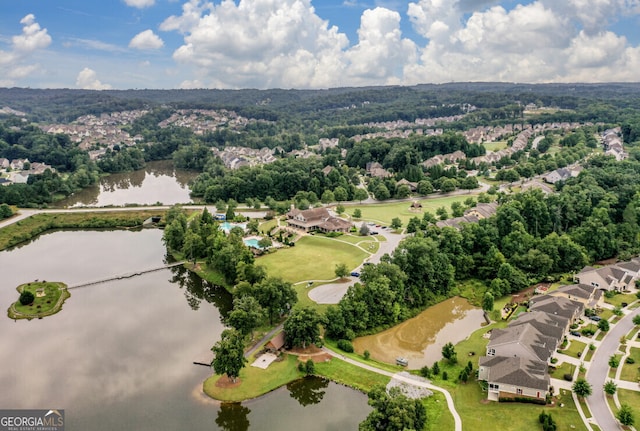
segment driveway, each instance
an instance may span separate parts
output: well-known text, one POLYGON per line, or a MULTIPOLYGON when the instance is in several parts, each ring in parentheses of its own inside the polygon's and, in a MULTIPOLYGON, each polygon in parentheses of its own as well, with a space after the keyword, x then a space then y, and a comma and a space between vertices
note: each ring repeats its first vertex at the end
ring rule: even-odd
POLYGON ((617 351, 620 343, 620 338, 628 333, 635 326, 632 321, 633 317, 640 314, 640 308, 637 308, 622 318, 617 324, 613 325, 611 329, 601 342, 599 347, 596 350, 586 374, 586 378, 592 386, 592 395, 587 397, 586 401, 593 417, 602 430, 622 430, 622 428, 609 408, 603 388, 604 383, 608 378, 609 364, 608 366, 609 357, 617 351))

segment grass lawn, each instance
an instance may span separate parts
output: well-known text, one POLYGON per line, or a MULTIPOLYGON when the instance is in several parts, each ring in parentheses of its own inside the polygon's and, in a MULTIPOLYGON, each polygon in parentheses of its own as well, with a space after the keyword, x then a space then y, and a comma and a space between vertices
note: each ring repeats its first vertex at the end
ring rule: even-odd
MULTIPOLYGON (((609 371, 608 376, 610 379, 614 379, 616 374, 617 368, 610 368, 609 371)), ((614 356, 617 358, 620 363, 618 366, 618 367, 622 366, 622 364, 620 360, 621 359, 623 355, 621 354, 616 354, 612 356, 614 356)))
POLYGON ((471 194, 466 194, 458 196, 446 196, 430 195, 434 198, 424 199, 415 199, 422 204, 422 210, 418 211, 410 211, 411 202, 408 201, 384 204, 358 205, 346 206, 346 210, 348 214, 353 215, 353 211, 357 208, 360 208, 363 220, 369 220, 387 225, 390 225, 393 218, 398 217, 402 222, 404 228, 413 216, 422 219, 424 212, 427 211, 435 215, 437 208, 444 206, 449 214, 451 213, 450 206, 452 202, 463 202, 469 197, 476 197, 477 194, 472 189, 471 194))
POLYGON ((277 222, 276 218, 271 220, 267 221, 259 225, 259 229, 261 233, 266 234, 271 231, 271 230, 277 226, 277 222))
POLYGON ((427 410, 427 423, 425 429, 427 431, 434 431, 453 430, 455 426, 453 416, 447 407, 445 396, 440 392, 434 391, 433 395, 422 400, 427 410))
POLYGON ((581 355, 587 345, 585 343, 574 340, 572 340, 568 348, 561 353, 574 357, 579 357, 578 354, 579 352, 581 355))
POLYGON ((310 307, 314 309, 323 315, 330 304, 319 304, 314 301, 310 299, 308 295, 309 291, 321 284, 317 282, 310 285, 309 287, 307 283, 301 283, 293 285, 295 290, 296 290, 298 301, 294 308, 310 307))
POLYGON ((634 302, 637 298, 635 294, 627 294, 617 293, 611 298, 607 298, 605 295, 605 302, 614 306, 622 307, 622 303, 624 302, 628 304, 634 302))
POLYGON ((558 366, 554 371, 550 373, 551 377, 557 379, 564 380, 564 376, 565 374, 569 374, 573 375, 573 373, 576 367, 577 366, 566 362, 564 362, 559 366, 558 366))
MULTIPOLYGON (((618 389, 617 392, 619 400, 621 404, 627 404, 634 410, 634 414, 636 422, 640 421, 640 417, 638 417, 638 411, 640 411, 640 392, 635 391, 626 389, 618 389)), ((618 410, 613 410, 615 415, 618 410)))
POLYGON ((486 148, 487 152, 493 152, 502 150, 507 148, 507 141, 498 141, 494 142, 486 142, 482 145, 486 148))
POLYGON ((619 366, 622 366, 622 369, 620 379, 633 382, 637 382, 640 375, 639 369, 640 363, 640 348, 636 348, 630 347, 630 353, 629 358, 631 358, 635 361, 633 364, 623 363, 619 366))
POLYGON ((346 243, 313 236, 305 236, 296 242, 295 247, 284 248, 256 259, 256 264, 264 266, 270 276, 279 276, 285 280, 293 283, 306 280, 330 280, 335 278, 335 268, 337 264, 344 263, 349 269, 354 268, 363 262, 369 255, 354 245, 346 243))
POLYGON ((216 386, 216 383, 221 379, 227 379, 226 374, 225 376, 213 375, 204 381, 203 388, 204 392, 211 397, 218 400, 232 402, 240 401, 255 398, 278 388, 304 375, 297 370, 297 356, 290 355, 286 355, 284 360, 280 362, 273 362, 266 370, 248 365, 255 359, 250 357, 248 364, 240 371, 240 379, 241 383, 236 387, 228 388, 216 386))
POLYGON ((590 361, 597 348, 591 349, 592 348, 588 349, 586 354, 584 358, 583 357, 584 361, 590 361))
POLYGON ((386 386, 390 379, 389 377, 356 366, 335 358, 328 361, 315 364, 315 373, 335 381, 355 388, 364 392, 367 392, 377 385, 381 385, 386 386))
POLYGON ((602 309, 602 311, 597 315, 600 317, 605 320, 609 320, 614 314, 612 310, 608 309, 602 309))
POLYGON ((34 300, 31 304, 22 305, 18 299, 8 310, 8 316, 13 319, 25 319, 39 318, 55 314, 60 311, 65 300, 71 296, 66 288, 66 284, 58 282, 49 282, 43 281, 41 282, 32 282, 20 285, 16 289, 20 294, 24 291, 28 291, 33 294, 34 300), (37 291, 43 289, 44 295, 39 297, 37 291))

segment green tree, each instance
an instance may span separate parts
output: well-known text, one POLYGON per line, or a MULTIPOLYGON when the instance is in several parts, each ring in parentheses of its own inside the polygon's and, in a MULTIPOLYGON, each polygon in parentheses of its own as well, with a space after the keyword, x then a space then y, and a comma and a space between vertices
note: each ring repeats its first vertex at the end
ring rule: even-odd
POLYGON ((444 358, 448 360, 452 364, 457 362, 457 352, 456 354, 455 348, 451 342, 447 342, 443 347, 442 350, 442 354, 444 358))
POLYGON ((226 374, 233 383, 239 375, 240 371, 248 361, 244 356, 244 348, 243 337, 241 333, 234 329, 227 329, 222 332, 221 339, 211 348, 214 354, 214 358, 211 364, 216 374, 221 375, 226 374))
POLYGON ((345 208, 344 205, 340 204, 339 203, 336 207, 336 212, 340 215, 344 213, 345 212, 345 208))
POLYGON ((362 215, 361 209, 357 208, 356 208, 353 213, 353 218, 359 219, 363 216, 362 215))
POLYGON ((608 365, 612 368, 616 368, 619 366, 620 360, 616 355, 611 355, 609 359, 608 365))
POLYGON ((604 319, 601 319, 598 323, 598 327, 602 332, 606 332, 609 331, 610 327, 610 325, 608 321, 604 319))
POLYGON ((573 383, 572 388, 573 392, 578 396, 582 398, 589 397, 592 393, 592 388, 590 384, 583 378, 579 378, 573 383))
POLYGON ((487 291, 483 296, 482 307, 483 310, 489 312, 493 310, 494 306, 494 297, 491 293, 491 292, 487 291))
POLYGON ((267 310, 270 323, 272 325, 274 319, 290 310, 293 305, 297 302, 297 296, 295 290, 291 284, 277 277, 267 277, 255 286, 255 296, 261 306, 267 310))
POLYGON ((635 316, 634 316, 632 321, 634 324, 635 325, 640 325, 640 314, 635 316))
POLYGON ((252 334, 253 330, 257 327, 265 316, 264 310, 253 296, 246 295, 244 296, 234 298, 233 303, 233 309, 229 314, 227 318, 227 324, 238 330, 243 335, 252 334))
POLYGON ((334 193, 335 200, 339 202, 346 201, 348 198, 348 194, 345 188, 341 186, 339 186, 334 189, 333 193, 334 193))
POLYGON ((321 202, 325 204, 327 204, 336 201, 336 199, 334 193, 330 190, 325 190, 322 195, 321 198, 321 202))
POLYGON ((432 373, 436 376, 438 376, 440 373, 440 367, 438 362, 437 361, 433 363, 432 369, 432 373))
POLYGON ((308 307, 303 307, 294 309, 284 323, 285 343, 291 347, 300 347, 305 348, 309 345, 320 341, 320 325, 322 322, 322 318, 315 309, 308 307))
POLYGON ((402 225, 402 221, 398 217, 394 217, 391 221, 391 228, 397 230, 398 228, 399 230, 402 225))
POLYGON ((616 393, 617 389, 617 385, 613 380, 609 380, 604 384, 603 388, 604 392, 608 395, 612 396, 616 393))
POLYGON ((391 195, 388 188, 383 184, 385 183, 379 183, 374 190, 374 195, 377 200, 384 200, 388 199, 392 196, 391 195))
POLYGON ((20 295, 19 297, 19 301, 21 305, 28 305, 34 302, 35 298, 32 292, 31 292, 27 290, 23 290, 20 295))
POLYGON ((369 227, 367 224, 363 222, 360 227, 359 232, 359 233, 361 236, 365 236, 369 235, 370 231, 369 227))
POLYGON ((426 410, 420 399, 410 399, 403 395, 398 388, 393 388, 387 393, 384 387, 376 387, 368 393, 369 403, 374 409, 359 426, 359 431, 376 431, 380 430, 391 431, 422 430, 426 423, 427 419, 426 410))
POLYGON ((453 217, 462 217, 464 214, 464 207, 461 203, 456 201, 456 202, 451 203, 451 209, 453 217))
POLYGON ((0 220, 3 219, 10 217, 14 214, 10 206, 5 203, 1 203, 3 204, 0 204, 0 220))
POLYGON ((312 375, 315 373, 315 364, 313 360, 312 359, 308 359, 305 364, 305 373, 307 376, 312 375))
POLYGON ((263 249, 266 249, 272 246, 273 245, 272 240, 268 237, 262 237, 258 242, 258 246, 263 249))
POLYGON ((347 277, 350 273, 350 272, 346 264, 342 263, 340 263, 335 265, 335 273, 336 277, 341 278, 341 279, 347 277))
POLYGON ((627 404, 621 404, 620 410, 617 412, 616 417, 622 425, 627 426, 632 426, 634 422, 633 409, 627 404))
POLYGON ((368 193, 365 189, 361 188, 356 188, 355 192, 354 193, 354 200, 360 201, 361 202, 369 198, 369 194, 368 193))

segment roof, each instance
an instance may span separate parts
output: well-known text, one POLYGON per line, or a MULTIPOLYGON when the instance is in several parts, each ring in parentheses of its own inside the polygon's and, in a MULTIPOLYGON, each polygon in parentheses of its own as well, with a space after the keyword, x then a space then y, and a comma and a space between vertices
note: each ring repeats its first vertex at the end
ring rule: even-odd
POLYGON ((582 312, 584 309, 584 304, 560 296, 544 295, 535 296, 530 299, 530 309, 541 311, 551 314, 559 315, 567 318, 572 319, 582 312))
POLYGON ((532 314, 533 316, 529 318, 519 318, 513 321, 508 326, 512 327, 526 324, 531 325, 542 334, 547 337, 553 338, 555 341, 561 340, 564 334, 566 326, 557 325, 554 321, 550 322, 541 315, 547 313, 522 313, 521 316, 523 315, 532 314))
POLYGON ((532 360, 521 357, 490 357, 488 356, 479 358, 479 366, 487 368, 487 381, 493 383, 513 385, 513 386, 531 388, 546 392, 550 385, 550 378, 547 371, 547 365, 545 362, 532 360))
POLYGON ((588 285, 584 284, 575 284, 573 285, 568 285, 559 287, 555 292, 551 292, 550 295, 552 295, 555 293, 562 293, 580 298, 587 300, 591 298, 594 294, 597 289, 593 286, 588 285))
POLYGON ((277 334, 267 343, 267 347, 278 349, 282 348, 284 346, 285 342, 285 336, 284 331, 282 331, 277 334))
MULTIPOLYGON (((551 356, 558 344, 558 340, 545 335, 537 329, 529 322, 519 325, 510 326, 504 329, 495 329, 492 331, 491 338, 486 348, 494 348, 502 345, 517 344, 529 351, 534 357, 541 361, 547 361, 551 356)), ((499 352, 495 353, 500 356, 499 352)))

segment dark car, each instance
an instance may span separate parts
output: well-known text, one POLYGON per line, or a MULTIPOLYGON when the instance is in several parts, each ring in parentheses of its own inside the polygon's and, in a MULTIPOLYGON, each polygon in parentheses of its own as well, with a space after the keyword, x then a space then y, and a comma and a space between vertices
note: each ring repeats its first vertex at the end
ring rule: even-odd
POLYGON ((380 233, 377 231, 372 231, 371 230, 370 235, 376 235, 380 233))
POLYGON ((596 315, 592 316, 590 316, 589 319, 593 321, 598 322, 598 321, 602 320, 601 317, 600 317, 596 315))
POLYGON ((577 331, 570 331, 570 334, 576 337, 581 337, 581 333, 577 331))
POLYGON ((360 273, 356 271, 352 271, 350 275, 354 277, 359 277, 360 275, 360 273))

